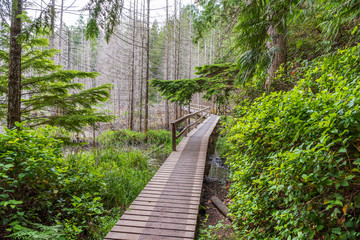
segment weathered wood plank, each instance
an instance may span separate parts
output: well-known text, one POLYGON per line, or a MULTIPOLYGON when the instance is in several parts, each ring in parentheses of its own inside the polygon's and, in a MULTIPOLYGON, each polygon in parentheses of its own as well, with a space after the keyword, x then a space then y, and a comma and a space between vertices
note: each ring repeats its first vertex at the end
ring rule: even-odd
POLYGON ((170 223, 179 224, 192 225, 196 225, 196 219, 185 219, 171 218, 160 216, 161 217, 155 216, 150 216, 134 215, 130 215, 126 214, 122 216, 117 224, 121 221, 127 220, 138 221, 145 221, 151 223, 151 222, 162 223, 170 223))
POLYGON ((189 231, 173 230, 163 229, 150 228, 133 227, 123 226, 119 226, 115 225, 112 230, 111 232, 118 232, 133 233, 149 235, 163 236, 168 237, 175 237, 188 238, 192 238, 194 237, 194 233, 189 231))
POLYGON ((193 224, 188 225, 184 224, 167 223, 157 222, 138 221, 130 220, 122 220, 117 223, 116 226, 129 226, 147 228, 154 228, 172 230, 192 231, 195 231, 196 226, 193 224))
POLYGON ((132 205, 147 206, 154 206, 167 207, 181 209, 198 209, 198 204, 194 204, 188 203, 189 204, 183 203, 174 203, 167 201, 167 202, 143 201, 139 200, 135 200, 132 204, 132 205))
POLYGON ((131 215, 151 216, 164 217, 170 218, 189 219, 197 219, 197 214, 185 213, 173 213, 169 212, 153 211, 129 209, 126 214, 131 215))

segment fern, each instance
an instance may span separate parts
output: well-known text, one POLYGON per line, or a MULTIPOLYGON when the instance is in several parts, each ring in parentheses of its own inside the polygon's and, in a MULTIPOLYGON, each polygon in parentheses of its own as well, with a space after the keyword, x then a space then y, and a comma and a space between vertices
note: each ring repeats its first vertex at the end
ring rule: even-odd
POLYGON ((18 231, 12 234, 7 236, 7 237, 11 238, 29 240, 27 239, 40 240, 46 240, 50 239, 55 240, 61 240, 65 239, 65 235, 66 234, 62 233, 63 227, 62 225, 58 225, 48 226, 36 223, 32 223, 33 228, 23 227, 18 231))

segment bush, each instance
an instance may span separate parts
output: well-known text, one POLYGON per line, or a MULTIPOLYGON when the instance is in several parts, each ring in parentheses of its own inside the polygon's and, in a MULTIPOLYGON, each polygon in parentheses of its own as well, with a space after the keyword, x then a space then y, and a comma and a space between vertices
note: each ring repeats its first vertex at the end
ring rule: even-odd
POLYGON ((359 239, 360 189, 360 113, 359 109, 360 99, 360 46, 340 50, 337 54, 317 59, 310 63, 303 62, 303 67, 294 74, 293 79, 302 79, 290 92, 275 92, 258 98, 251 102, 245 102, 236 109, 236 117, 230 122, 226 130, 228 138, 228 163, 231 169, 231 178, 233 182, 231 189, 232 200, 231 211, 237 220, 236 225, 241 236, 253 239, 359 239))
MULTIPOLYGON (((155 173, 156 167, 149 164, 149 158, 142 150, 123 147, 129 143, 122 142, 130 139, 141 140, 146 135, 129 131, 109 132, 105 136, 99 136, 106 141, 110 140, 106 146, 95 152, 78 152, 74 155, 63 156, 63 143, 53 138, 54 128, 31 130, 20 125, 20 130, 6 130, 6 134, 0 134, 0 208, 1 220, 0 235, 20 239, 102 239, 115 223, 121 214, 132 202, 155 173), (127 133, 117 140, 111 137, 120 136, 123 132, 127 133)), ((161 145, 166 140, 164 133, 155 131, 149 135, 154 139, 150 141, 161 145)), ((144 148, 152 149, 153 145, 144 143, 144 148)))

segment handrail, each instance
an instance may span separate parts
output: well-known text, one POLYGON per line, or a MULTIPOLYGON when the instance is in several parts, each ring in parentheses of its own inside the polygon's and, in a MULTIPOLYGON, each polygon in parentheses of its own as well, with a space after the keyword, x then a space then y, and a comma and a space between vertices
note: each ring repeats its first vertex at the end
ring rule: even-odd
POLYGON ((210 107, 207 107, 194 113, 191 113, 184 116, 178 119, 171 122, 172 130, 172 150, 175 151, 176 151, 176 139, 177 139, 182 135, 185 133, 185 137, 188 130, 188 129, 194 125, 195 125, 195 129, 197 126, 199 121, 206 116, 209 112, 206 114, 202 115, 201 113, 205 111, 210 109, 210 107), (195 116, 195 122, 191 123, 186 121, 185 124, 184 128, 177 136, 176 133, 176 129, 177 125, 186 120, 192 118, 190 117, 195 116), (201 117, 198 120, 198 117, 199 113, 201 117))

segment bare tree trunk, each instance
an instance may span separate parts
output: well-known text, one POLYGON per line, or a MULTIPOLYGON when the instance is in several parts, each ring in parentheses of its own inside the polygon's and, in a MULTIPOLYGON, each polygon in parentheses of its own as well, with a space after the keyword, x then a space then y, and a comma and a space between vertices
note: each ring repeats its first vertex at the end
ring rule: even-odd
POLYGON ((133 43, 132 48, 132 62, 131 67, 132 65, 131 78, 131 82, 130 93, 131 91, 130 98, 130 110, 129 115, 130 113, 129 126, 130 130, 133 130, 134 116, 134 98, 135 78, 135 51, 136 23, 136 13, 137 9, 136 8, 137 4, 134 0, 134 4, 133 23, 133 34, 132 39, 133 43))
MULTIPOLYGON (((169 38, 169 32, 168 13, 168 0, 166 0, 166 34, 165 53, 165 59, 166 57, 165 64, 165 79, 168 80, 169 78, 169 38)), ((170 125, 169 108, 169 102, 166 98, 165 103, 165 127, 168 131, 170 129, 170 125)))
POLYGON ((71 44, 71 33, 69 27, 67 30, 68 34, 68 38, 67 53, 67 70, 70 70, 70 60, 71 44))
POLYGON ((140 108, 139 113, 140 111, 139 122, 139 131, 142 132, 142 127, 143 109, 143 77, 144 59, 144 43, 145 33, 144 35, 145 29, 144 23, 145 21, 145 0, 144 1, 142 7, 143 20, 141 38, 142 38, 141 49, 141 67, 140 82, 140 108))
MULTIPOLYGON (((174 18, 173 37, 174 44, 173 53, 173 60, 174 64, 173 69, 173 79, 176 80, 177 78, 177 42, 176 44, 177 38, 177 0, 174 0, 174 18)), ((179 117, 178 111, 177 102, 174 102, 174 107, 175 119, 178 119, 179 117)))
POLYGON ((61 65, 62 49, 61 50, 62 46, 62 38, 63 22, 63 10, 64 0, 61 0, 60 18, 60 22, 59 37, 59 50, 60 50, 58 58, 58 64, 61 65))
POLYGON ((150 53, 150 48, 149 50, 150 42, 150 0, 147 0, 147 36, 146 51, 147 57, 146 67, 145 90, 145 115, 144 132, 146 132, 147 134, 148 128, 148 124, 149 118, 148 120, 149 102, 149 73, 150 53))
POLYGON ((56 16, 55 7, 55 0, 51 0, 51 27, 50 44, 50 48, 54 48, 54 37, 55 21, 55 14, 56 16))
MULTIPOLYGON (((179 0, 179 20, 177 26, 178 26, 176 32, 177 30, 177 44, 176 53, 177 57, 176 66, 176 79, 180 79, 180 57, 181 39, 181 4, 181 0, 179 0)), ((183 106, 180 105, 179 107, 180 119, 183 115, 183 106)))
POLYGON ((12 5, 11 19, 10 38, 9 64, 8 92, 8 105, 7 126, 10 130, 15 127, 15 122, 21 122, 21 54, 22 50, 21 43, 18 42, 18 38, 21 32, 22 24, 21 18, 18 17, 18 15, 22 14, 23 2, 22 0, 13 0, 12 5))

